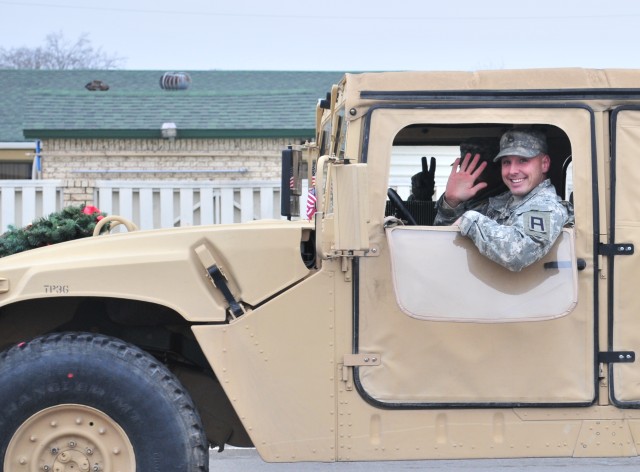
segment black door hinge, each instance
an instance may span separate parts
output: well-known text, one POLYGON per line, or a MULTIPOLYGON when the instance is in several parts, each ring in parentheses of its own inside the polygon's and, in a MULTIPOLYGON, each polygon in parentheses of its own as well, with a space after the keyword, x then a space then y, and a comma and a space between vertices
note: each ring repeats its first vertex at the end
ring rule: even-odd
POLYGON ((631 351, 608 351, 604 352, 598 352, 598 362, 603 363, 630 363, 635 362, 635 352, 631 351))
POLYGON ((606 244, 600 243, 599 245, 598 254, 606 256, 630 255, 634 254, 634 243, 606 244))

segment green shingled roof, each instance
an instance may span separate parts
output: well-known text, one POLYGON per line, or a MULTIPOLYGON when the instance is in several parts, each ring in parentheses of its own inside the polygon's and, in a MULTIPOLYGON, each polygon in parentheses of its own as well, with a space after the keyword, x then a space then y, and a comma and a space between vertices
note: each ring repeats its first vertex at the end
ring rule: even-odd
POLYGON ((342 72, 273 71, 186 71, 192 79, 188 90, 163 90, 158 83, 165 71, 91 70, 80 71, 0 70, 0 142, 15 142, 51 137, 119 137, 148 138, 159 137, 162 122, 175 122, 180 137, 286 137, 309 136, 315 127, 315 108, 317 100, 323 97, 342 76, 342 72), (88 91, 84 85, 98 79, 109 86, 109 91, 88 91))

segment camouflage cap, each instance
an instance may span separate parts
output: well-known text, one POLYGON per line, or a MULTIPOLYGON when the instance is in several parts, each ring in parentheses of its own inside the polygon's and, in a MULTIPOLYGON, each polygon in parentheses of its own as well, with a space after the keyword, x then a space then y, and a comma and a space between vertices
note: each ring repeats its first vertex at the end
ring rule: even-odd
POLYGON ((546 136, 540 131, 528 129, 529 130, 510 130, 504 133, 500 140, 500 150, 494 159, 494 163, 504 156, 518 156, 526 158, 532 158, 547 153, 547 145, 546 136))

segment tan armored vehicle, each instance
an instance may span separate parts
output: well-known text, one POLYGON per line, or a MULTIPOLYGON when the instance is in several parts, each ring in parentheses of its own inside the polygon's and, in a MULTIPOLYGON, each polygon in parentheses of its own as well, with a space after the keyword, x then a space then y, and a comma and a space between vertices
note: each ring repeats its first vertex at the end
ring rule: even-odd
POLYGON ((323 461, 552 456, 636 456, 640 448, 640 370, 634 356, 640 348, 638 261, 634 246, 640 231, 640 71, 564 69, 462 73, 389 73, 348 75, 318 104, 316 142, 283 152, 283 220, 105 235, 29 251, 0 260, 0 388, 0 455, 5 471, 97 471, 208 470, 208 445, 255 446, 265 461, 323 461), (492 143, 513 126, 532 126, 547 134, 552 165, 550 176, 559 196, 574 203, 576 224, 566 228, 547 257, 519 272, 510 272, 485 258, 455 227, 433 227, 433 207, 462 143, 479 139, 492 143), (421 157, 436 157, 432 201, 410 198, 411 177, 422 170, 421 157), (308 198, 300 182, 315 179, 317 211, 309 222, 305 215, 308 198))

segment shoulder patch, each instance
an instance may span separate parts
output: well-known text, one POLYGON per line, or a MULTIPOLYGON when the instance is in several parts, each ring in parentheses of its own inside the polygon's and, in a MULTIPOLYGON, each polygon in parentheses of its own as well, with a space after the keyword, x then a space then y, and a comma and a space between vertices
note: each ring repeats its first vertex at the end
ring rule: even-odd
POLYGON ((543 235, 550 236, 550 212, 533 211, 529 211, 522 214, 524 229, 525 233, 531 236, 539 237, 543 235))

